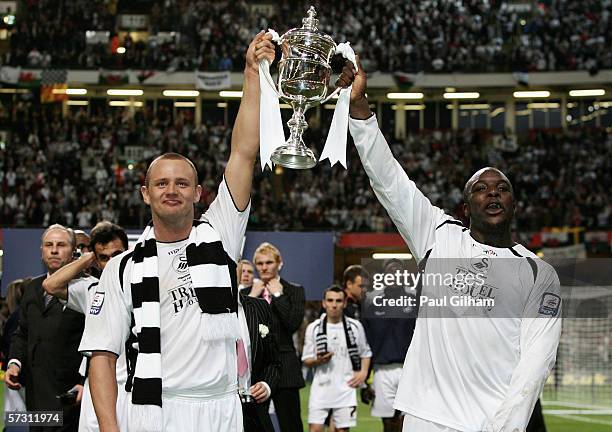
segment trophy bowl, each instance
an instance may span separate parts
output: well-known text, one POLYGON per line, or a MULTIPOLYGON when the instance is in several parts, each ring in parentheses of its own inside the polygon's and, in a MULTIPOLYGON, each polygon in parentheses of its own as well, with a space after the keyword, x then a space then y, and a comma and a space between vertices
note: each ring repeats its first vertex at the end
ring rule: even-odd
POLYGON ((279 65, 278 82, 274 87, 277 91, 280 98, 293 107, 293 117, 287 122, 290 132, 290 136, 283 146, 276 149, 270 158, 274 163, 288 168, 299 169, 306 169, 314 167, 318 163, 313 151, 306 146, 302 138, 303 133, 308 127, 305 117, 305 112, 311 107, 324 102, 333 95, 327 96, 329 83, 332 72, 330 61, 336 50, 336 44, 331 37, 318 31, 318 22, 314 7, 310 7, 307 17, 302 20, 303 27, 291 29, 280 38, 280 43, 282 55, 279 65))

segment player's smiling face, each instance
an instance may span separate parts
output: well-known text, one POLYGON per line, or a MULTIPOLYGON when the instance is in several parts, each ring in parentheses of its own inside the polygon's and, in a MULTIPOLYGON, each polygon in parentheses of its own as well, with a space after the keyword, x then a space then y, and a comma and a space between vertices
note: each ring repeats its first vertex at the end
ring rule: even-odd
POLYGON ((470 218, 472 225, 478 228, 485 226, 492 228, 508 226, 514 215, 515 205, 512 187, 507 177, 497 170, 492 169, 488 169, 478 173, 468 182, 467 191, 466 203, 464 208, 466 217, 470 218))
POLYGON ((150 205, 153 216, 167 223, 174 223, 182 219, 193 219, 194 210, 193 205, 199 201, 202 187, 198 185, 192 167, 185 160, 163 159, 155 162, 149 173, 148 186, 142 186, 143 198, 146 204, 150 205))

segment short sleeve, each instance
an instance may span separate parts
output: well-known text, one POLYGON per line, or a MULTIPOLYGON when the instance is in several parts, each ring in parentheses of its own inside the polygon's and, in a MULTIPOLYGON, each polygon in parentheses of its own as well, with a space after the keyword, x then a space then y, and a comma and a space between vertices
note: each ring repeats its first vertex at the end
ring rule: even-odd
POLYGON ((119 282, 119 266, 122 255, 112 259, 104 269, 99 284, 93 290, 90 303, 87 309, 84 333, 78 350, 83 353, 97 351, 105 351, 114 353, 118 356, 123 350, 123 346, 128 337, 131 318, 125 294, 119 282))
POLYGON ((225 250, 233 260, 237 261, 240 255, 248 221, 251 203, 249 203, 244 211, 238 211, 224 177, 219 186, 217 196, 203 216, 203 219, 207 219, 219 234, 225 250))
POLYGON ((305 334, 304 345, 301 360, 303 361, 312 358, 316 358, 314 331, 315 325, 316 322, 312 322, 314 323, 309 324, 306 330, 305 334))
POLYGON ((72 280, 68 285, 68 292, 67 307, 75 311, 85 314, 90 301, 90 294, 94 293, 99 282, 96 278, 90 276, 88 277, 80 278, 72 280))
POLYGON ((365 333, 364 328, 361 323, 357 321, 358 335, 358 344, 359 356, 362 358, 367 358, 372 357, 372 352, 367 340, 365 333))

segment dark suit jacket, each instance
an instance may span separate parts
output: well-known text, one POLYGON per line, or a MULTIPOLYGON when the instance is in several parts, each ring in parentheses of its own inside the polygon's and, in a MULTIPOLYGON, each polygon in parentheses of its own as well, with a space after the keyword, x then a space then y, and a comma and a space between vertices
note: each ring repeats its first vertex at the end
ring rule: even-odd
POLYGON ((20 308, 18 306, 15 311, 11 314, 5 322, 2 335, 2 370, 6 370, 7 363, 10 359, 10 348, 12 336, 16 330, 18 325, 20 308))
MULTIPOLYGON (((275 325, 270 307, 265 300, 254 298, 242 294, 241 298, 249 332, 251 352, 251 385, 263 380, 269 386, 273 395, 276 390, 281 368, 277 342, 278 330, 275 325), (267 326, 269 331, 266 336, 262 338, 259 327, 260 323, 267 326)), ((270 399, 265 402, 261 403, 243 404, 243 412, 245 432, 275 432, 268 412, 270 399)))
MULTIPOLYGON (((47 275, 41 275, 31 280, 24 288, 24 293, 21 304, 18 328, 12 336, 10 358, 19 360, 22 364, 22 372, 25 379, 21 382, 26 387, 26 406, 28 410, 58 410, 62 409, 56 396, 70 390, 74 385, 82 383, 81 377, 78 371, 82 358, 78 348, 84 327, 84 315, 68 309, 54 297, 45 308, 42 282, 47 275)), ((78 407, 64 408, 64 424, 76 414, 78 422, 78 407)))
MULTIPOLYGON (((302 323, 304 318, 305 295, 304 288, 300 285, 294 284, 281 278, 280 281, 283 288, 283 294, 278 297, 272 297, 271 307, 275 325, 279 330, 277 339, 279 348, 281 365, 282 365, 278 386, 280 388, 300 388, 304 387, 304 382, 301 370, 301 363, 297 356, 293 342, 293 334, 298 330, 302 323)), ((250 292, 251 288, 247 288, 242 291, 247 294, 250 292)))

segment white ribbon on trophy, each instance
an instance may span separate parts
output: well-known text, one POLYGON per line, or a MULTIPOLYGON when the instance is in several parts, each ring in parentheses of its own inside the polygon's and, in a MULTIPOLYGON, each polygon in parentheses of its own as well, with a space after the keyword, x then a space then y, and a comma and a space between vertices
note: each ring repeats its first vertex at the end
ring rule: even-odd
MULTIPOLYGON (((268 166, 272 169, 272 162, 271 157, 275 150, 286 144, 280 111, 279 99, 280 95, 270 75, 270 63, 266 60, 262 60, 259 65, 260 85, 260 155, 262 171, 268 166)), ((346 169, 346 149, 351 86, 347 88, 338 88, 319 103, 323 104, 336 95, 339 95, 334 112, 332 122, 320 160, 329 159, 331 165, 340 162, 346 169)), ((341 54, 357 68, 355 54, 349 42, 338 44, 335 50, 335 54, 341 54)), ((269 29, 267 34, 272 35, 272 40, 279 45, 282 39, 275 30, 269 29)))
MULTIPOLYGON (((276 90, 273 84, 266 78, 270 74, 269 69, 270 65, 268 61, 264 59, 259 63, 260 97, 260 155, 262 172, 267 164, 271 170, 272 168, 271 156, 275 149, 284 144, 285 140, 280 109, 279 98, 276 90)), ((272 34, 273 40, 277 44, 280 40, 279 35, 273 30, 269 30, 267 34, 272 34)))
MULTIPOLYGON (((341 88, 339 92, 339 96, 335 106, 334 113, 324 148, 319 159, 321 161, 328 158, 331 166, 338 162, 347 170, 346 156, 348 123, 349 115, 350 97, 352 85, 346 88, 341 88)), ((342 54, 344 58, 352 62, 357 73, 358 69, 355 54, 349 42, 338 44, 335 54, 342 54)))

